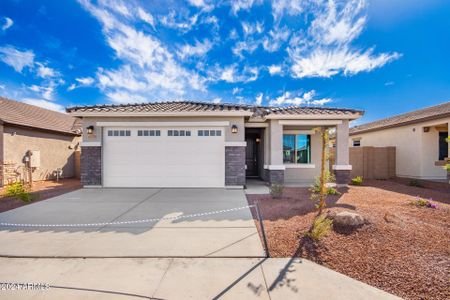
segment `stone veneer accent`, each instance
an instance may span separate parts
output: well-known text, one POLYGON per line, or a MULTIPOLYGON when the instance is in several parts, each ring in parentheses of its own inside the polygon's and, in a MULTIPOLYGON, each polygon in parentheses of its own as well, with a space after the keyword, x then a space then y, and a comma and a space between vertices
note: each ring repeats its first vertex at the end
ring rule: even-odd
POLYGON ((82 146, 81 149, 80 170, 81 178, 81 185, 102 185, 102 146, 82 146))
POLYGON ((284 170, 269 170, 267 169, 265 170, 266 174, 266 181, 267 181, 271 184, 284 184, 284 170))
POLYGON ((245 151, 246 147, 242 146, 225 146, 225 186, 241 186, 245 185, 245 155, 246 155, 245 151))
POLYGON ((351 171, 349 170, 334 170, 335 177, 336 179, 336 183, 340 185, 346 185, 349 183, 350 179, 350 175, 351 171))

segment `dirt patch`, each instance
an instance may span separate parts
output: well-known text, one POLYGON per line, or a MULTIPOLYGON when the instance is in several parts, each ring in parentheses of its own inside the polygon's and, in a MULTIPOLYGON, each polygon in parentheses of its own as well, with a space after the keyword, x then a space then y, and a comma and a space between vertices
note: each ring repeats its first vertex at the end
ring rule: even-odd
POLYGON ((297 256, 307 258, 361 281, 407 299, 450 299, 450 290, 448 286, 448 274, 450 267, 450 194, 424 188, 412 187, 389 181, 368 181, 365 186, 351 187, 347 190, 343 190, 341 196, 330 196, 326 202, 330 211, 353 210, 367 218, 369 224, 352 232, 340 231, 333 231, 317 244, 305 236, 315 216, 314 204, 309 198, 310 194, 307 188, 286 188, 282 199, 273 199, 268 195, 247 195, 249 202, 259 201, 264 221, 271 257, 286 257, 297 256), (438 205, 438 209, 420 208, 410 204, 417 196, 432 200, 438 205))
POLYGON ((5 193, 5 188, 0 189, 0 212, 8 211, 9 210, 34 203, 76 190, 81 188, 81 184, 79 180, 75 179, 62 179, 57 182, 55 181, 42 181, 34 182, 32 187, 31 194, 36 195, 37 199, 31 202, 25 202, 19 199, 8 197, 1 196, 5 193))

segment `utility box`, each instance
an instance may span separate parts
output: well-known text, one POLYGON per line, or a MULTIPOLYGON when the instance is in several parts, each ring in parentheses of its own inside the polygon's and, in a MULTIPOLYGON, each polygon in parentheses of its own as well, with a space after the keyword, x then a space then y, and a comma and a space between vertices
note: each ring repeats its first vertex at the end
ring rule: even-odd
POLYGON ((32 168, 39 168, 40 166, 40 151, 38 150, 30 150, 28 151, 29 159, 29 166, 32 168))

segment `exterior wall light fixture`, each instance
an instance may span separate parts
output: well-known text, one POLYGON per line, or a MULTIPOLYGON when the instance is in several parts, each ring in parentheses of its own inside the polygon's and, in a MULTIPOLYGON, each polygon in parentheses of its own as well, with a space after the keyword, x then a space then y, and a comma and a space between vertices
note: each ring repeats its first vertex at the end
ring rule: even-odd
POLYGON ((235 125, 234 124, 231 128, 231 132, 234 134, 238 133, 238 127, 235 125))
POLYGON ((94 126, 89 126, 85 129, 87 129, 87 134, 92 134, 94 131, 94 126))

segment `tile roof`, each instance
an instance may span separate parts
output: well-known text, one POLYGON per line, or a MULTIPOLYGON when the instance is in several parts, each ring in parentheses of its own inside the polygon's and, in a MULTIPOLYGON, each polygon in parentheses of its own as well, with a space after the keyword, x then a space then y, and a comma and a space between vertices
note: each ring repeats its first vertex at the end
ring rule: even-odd
POLYGON ((360 133, 379 130, 387 128, 417 123, 419 122, 441 118, 450 116, 450 102, 426 108, 403 114, 372 122, 353 127, 350 130, 350 135, 354 135, 360 133))
POLYGON ((309 114, 337 114, 341 115, 350 114, 363 114, 363 111, 351 109, 345 109, 318 107, 304 107, 296 106, 282 107, 256 106, 240 104, 232 104, 222 103, 218 104, 202 102, 184 101, 177 102, 173 101, 169 102, 139 103, 135 104, 107 105, 81 106, 67 108, 67 112, 71 113, 75 112, 96 113, 110 112, 125 113, 142 112, 140 113, 150 112, 165 113, 188 112, 247 112, 256 117, 263 117, 269 115, 286 115, 309 114))
POLYGON ((30 127, 65 133, 77 135, 81 133, 81 120, 66 114, 53 111, 16 101, 1 97, 0 98, 0 121, 3 121, 4 123, 30 127))

